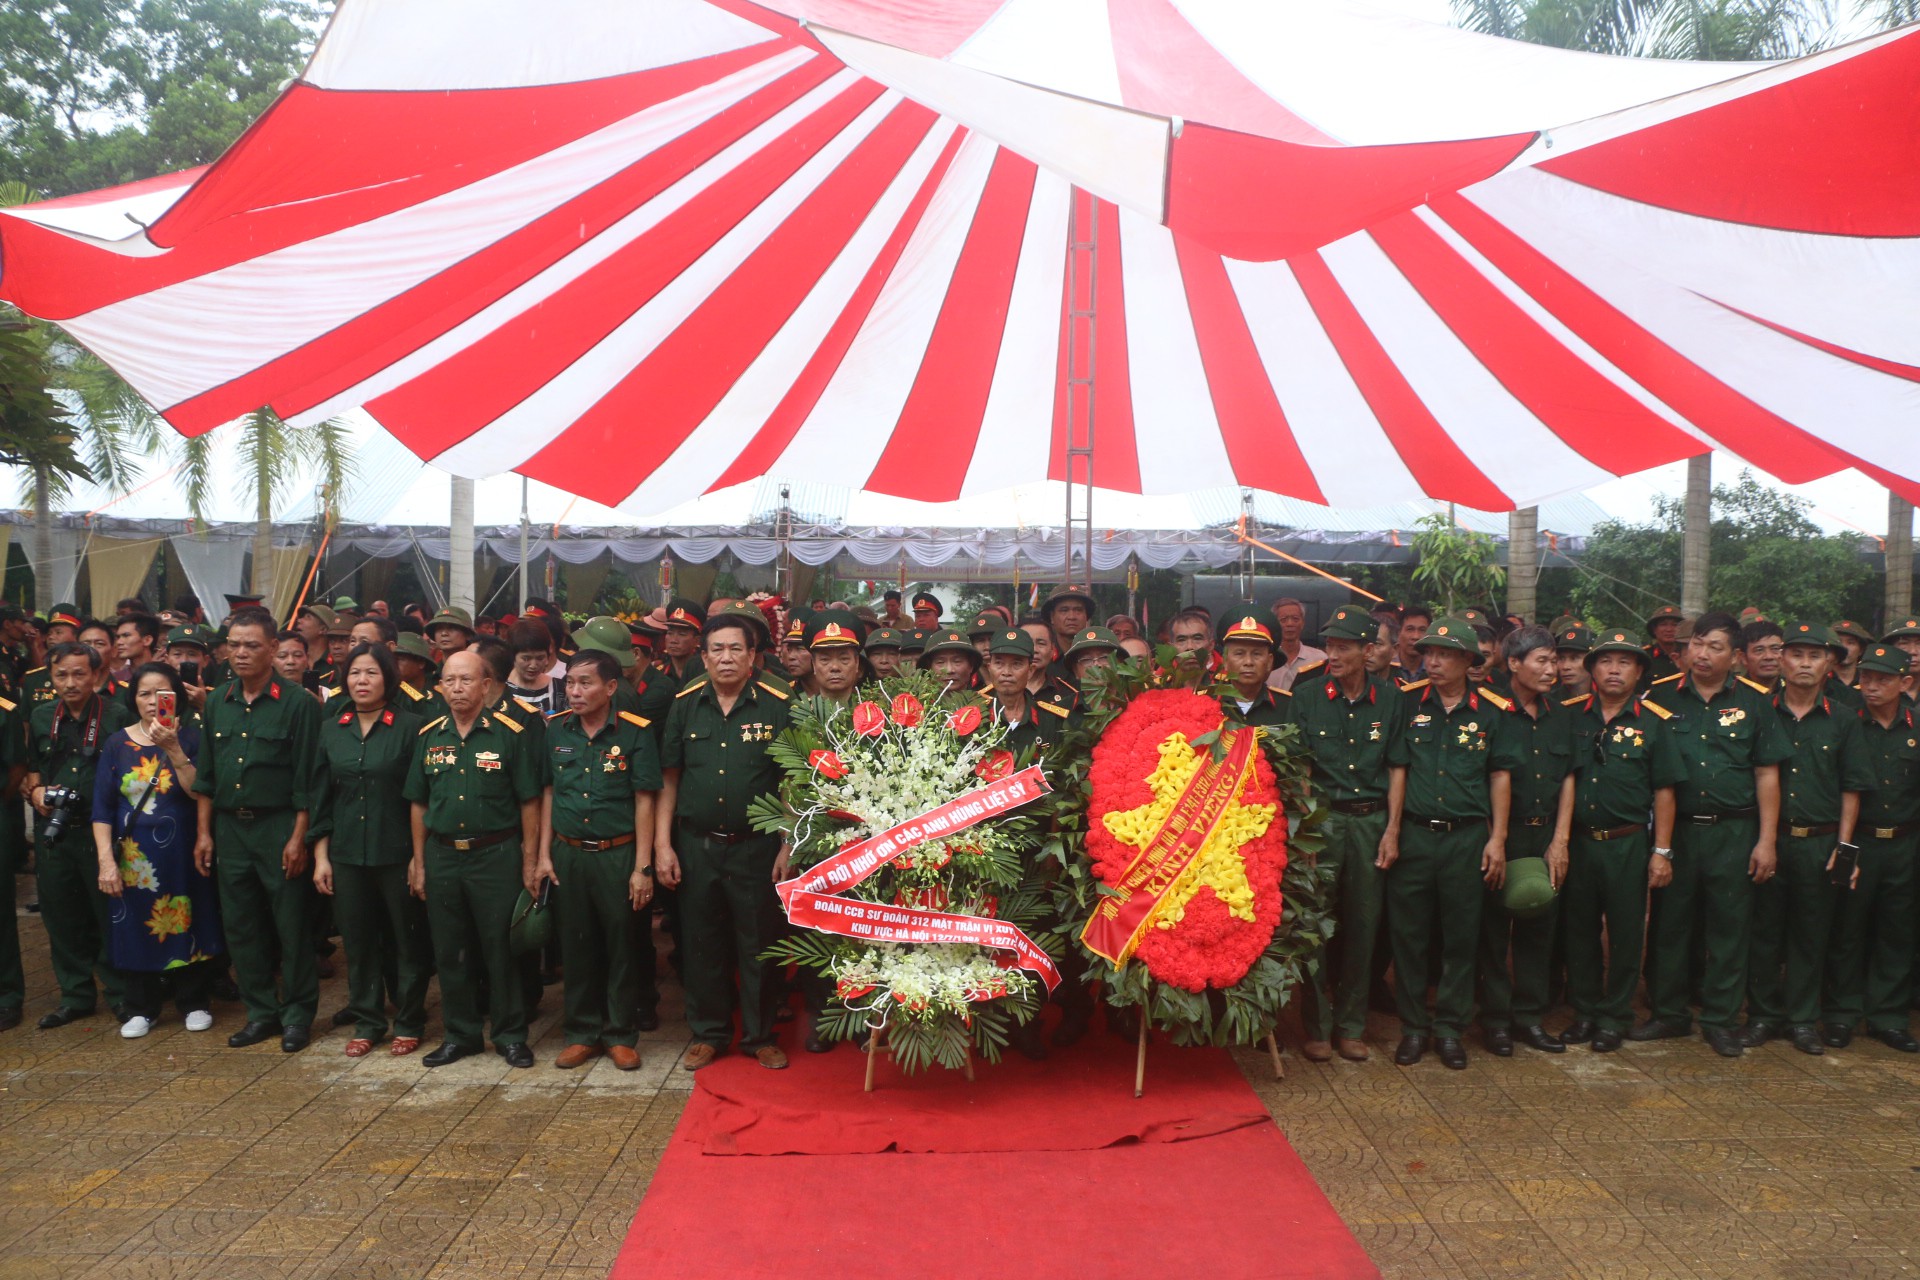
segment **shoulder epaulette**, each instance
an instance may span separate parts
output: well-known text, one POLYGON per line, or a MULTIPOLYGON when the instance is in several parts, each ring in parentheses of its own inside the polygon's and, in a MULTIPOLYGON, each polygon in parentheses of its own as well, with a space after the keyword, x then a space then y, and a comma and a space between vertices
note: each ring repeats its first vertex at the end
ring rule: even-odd
POLYGON ((422 736, 446 723, 448 717, 444 715, 424 725, 417 733, 422 736))
POLYGON ((47 670, 47 667, 43 665, 29 670, 23 673, 23 676, 33 675, 47 670))
POLYGON ((755 682, 758 687, 783 701, 789 700, 791 696, 787 691, 778 688, 764 680, 756 680, 755 682))
POLYGON ((1270 689, 1269 693, 1278 694, 1285 697, 1290 698, 1294 696, 1291 689, 1270 689))
POLYGON ((1421 678, 1421 679, 1408 682, 1400 685, 1400 691, 1404 692, 1411 691, 1427 687, 1430 682, 1429 678, 1421 678))
POLYGON ((1565 706, 1574 706, 1585 702, 1590 695, 1582 694, 1566 698, 1561 700, 1560 705, 1565 706))
POLYGON ((1640 704, 1643 708, 1653 712, 1657 716, 1664 720, 1672 719, 1673 713, 1657 704, 1650 701, 1642 700, 1640 704))
POLYGON ((1743 675, 1736 677, 1741 683, 1761 694, 1771 696, 1774 690, 1743 675))
POLYGON ((706 678, 702 678, 686 685, 674 694, 676 699, 687 696, 696 692, 707 684, 706 678))
POLYGON ((1326 665, 1326 659, 1320 659, 1297 669, 1296 678, 1312 675, 1323 669, 1326 665))
POLYGON ((1683 678, 1685 672, 1677 672, 1660 678, 1653 681, 1652 684, 1657 685, 1665 684, 1683 678))
POLYGON ((1507 711, 1513 708, 1513 702, 1483 685, 1477 692, 1497 708, 1503 711, 1507 711))
POLYGON ((1035 705, 1041 709, 1045 710, 1061 718, 1067 718, 1072 714, 1069 710, 1051 702, 1044 702, 1036 700, 1035 705))
POLYGON ((618 713, 621 719, 643 729, 651 726, 651 720, 647 718, 631 712, 622 711, 618 713))
POLYGON ((504 714, 496 712, 493 718, 517 734, 523 731, 523 726, 518 722, 504 714))
POLYGON ((11 712, 15 710, 17 705, 16 703, 0 696, 0 711, 11 712))
POLYGON ((510 700, 519 706, 522 710, 528 714, 537 715, 541 714, 540 709, 524 699, 515 695, 510 700))
POLYGON ((422 701, 427 700, 428 696, 414 688, 411 684, 403 681, 401 684, 401 688, 404 693, 414 701, 422 701))

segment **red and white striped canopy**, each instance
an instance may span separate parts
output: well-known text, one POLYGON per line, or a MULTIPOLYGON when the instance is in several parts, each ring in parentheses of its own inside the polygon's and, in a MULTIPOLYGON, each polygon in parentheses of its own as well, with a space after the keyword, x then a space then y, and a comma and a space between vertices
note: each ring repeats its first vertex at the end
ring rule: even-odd
POLYGON ((938 502, 1063 475, 1070 224, 1077 210, 1098 239, 1096 484, 1164 494, 1237 485, 1335 505, 1374 505, 1420 495, 1500 510, 1722 446, 1792 483, 1855 466, 1911 494, 1920 390, 1920 32, 1899 32, 1767 67, 1611 59, 1495 40, 1326 0, 557 0, 343 0, 306 74, 211 168, 0 213, 0 296, 67 327, 191 435, 265 404, 298 423, 362 406, 423 458, 467 476, 516 470, 592 499, 646 513, 767 473, 938 502))

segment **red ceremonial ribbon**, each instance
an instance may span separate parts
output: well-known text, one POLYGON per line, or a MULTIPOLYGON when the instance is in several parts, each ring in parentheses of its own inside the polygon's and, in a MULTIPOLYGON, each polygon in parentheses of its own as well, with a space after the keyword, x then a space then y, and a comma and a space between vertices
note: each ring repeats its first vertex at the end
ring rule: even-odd
POLYGON ((1059 982, 1059 973, 1045 952, 1014 924, 986 917, 945 913, 843 897, 835 893, 857 886, 907 851, 930 840, 942 839, 1029 803, 1050 790, 1040 766, 1035 765, 957 797, 878 834, 852 844, 798 876, 775 885, 790 923, 830 934, 886 942, 965 943, 1014 952, 1018 966, 1040 974, 1050 992, 1059 982))

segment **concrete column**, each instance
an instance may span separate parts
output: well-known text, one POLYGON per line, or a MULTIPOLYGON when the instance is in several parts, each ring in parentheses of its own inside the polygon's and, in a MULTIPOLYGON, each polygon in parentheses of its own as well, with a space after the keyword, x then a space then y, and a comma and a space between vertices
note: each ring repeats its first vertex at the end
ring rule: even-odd
POLYGON ((475 538, 474 527, 475 493, 473 479, 451 476, 450 557, 448 596, 449 604, 472 612, 475 607, 475 538))
POLYGON ((1507 575, 1507 611, 1537 623, 1547 621, 1536 617, 1540 562, 1538 541, 1539 515, 1537 507, 1525 507, 1509 512, 1507 575))
POLYGON ((1883 629, 1891 628, 1898 620, 1912 612, 1913 567, 1913 527, 1914 505, 1898 495, 1889 491, 1888 506, 1888 530, 1885 542, 1885 619, 1883 629))
POLYGON ((1710 551, 1711 454, 1703 454, 1688 460, 1687 484, 1684 511, 1681 593, 1680 608, 1690 618, 1697 617, 1707 610, 1710 551))

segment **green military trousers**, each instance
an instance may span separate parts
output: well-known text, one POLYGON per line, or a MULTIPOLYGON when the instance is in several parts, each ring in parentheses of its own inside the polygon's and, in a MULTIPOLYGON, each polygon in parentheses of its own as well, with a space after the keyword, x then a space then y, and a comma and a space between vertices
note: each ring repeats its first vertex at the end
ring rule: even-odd
POLYGON ((1826 864, 1836 849, 1837 834, 1778 838, 1778 873, 1765 884, 1755 886, 1747 994, 1749 1021, 1776 1027, 1814 1025, 1820 1018, 1824 980, 1838 896, 1830 883, 1826 864))
POLYGON ((635 1047, 637 1040, 636 1013, 640 996, 636 935, 644 918, 632 908, 628 884, 634 861, 633 844, 597 851, 578 849, 555 837, 552 850, 560 912, 558 920, 564 978, 564 1031, 568 1045, 635 1047))
POLYGON ((736 971, 741 1019, 741 1048, 749 1052, 774 1042, 776 1014, 781 992, 780 966, 761 957, 782 934, 783 919, 771 874, 781 844, 778 835, 754 835, 730 842, 680 823, 675 828, 675 847, 683 873, 679 888, 684 946, 681 968, 686 992, 686 1017, 694 1040, 725 1051, 732 1039, 731 1014, 736 971))
POLYGON ((109 1006, 118 1006, 124 999, 124 981, 110 963, 108 945, 111 909, 119 903, 98 890, 98 857, 93 842, 89 814, 74 813, 58 843, 45 840, 43 819, 36 849, 36 882, 42 920, 46 929, 52 965, 61 996, 61 1008, 91 1012, 96 1006, 95 974, 109 1006))
POLYGON ((1660 901, 1652 947, 1658 952, 1649 990, 1653 1017, 1664 1023, 1690 1026, 1689 989, 1690 954, 1697 941, 1702 948, 1700 1023, 1706 1029, 1731 1030, 1737 1027, 1746 990, 1754 884, 1748 869, 1758 830, 1756 817, 1725 819, 1708 826, 1681 820, 1676 824, 1673 875, 1670 884, 1654 893, 1660 901))
POLYGON ((425 841, 424 868, 429 921, 442 998, 442 1018, 447 1042, 470 1052, 483 1048, 483 1016, 478 978, 484 974, 487 991, 486 1019, 490 1021, 495 1049, 527 1043, 526 995, 508 937, 513 911, 522 887, 522 846, 518 837, 480 849, 458 851, 429 835, 425 841))
POLYGON ((1566 958, 1569 997, 1578 1020, 1593 1022, 1599 1028, 1623 1034, 1632 1027, 1632 999, 1638 981, 1646 930, 1650 841, 1645 831, 1599 842, 1577 828, 1571 840, 1569 872, 1562 896, 1565 903, 1566 958))
POLYGON ((1300 989, 1302 1019, 1309 1038, 1323 1042, 1335 1036, 1358 1041, 1365 1033, 1371 965, 1388 873, 1375 866, 1386 821, 1385 809, 1361 816, 1330 811, 1322 828, 1325 844, 1321 858, 1334 869, 1333 904, 1335 934, 1316 952, 1313 976, 1300 989))
POLYGON ((15 876, 25 861, 25 828, 22 799, 16 796, 0 804, 0 1012, 18 1013, 23 1006, 25 991, 24 973, 19 943, 15 876))
POLYGON ((1920 856, 1920 832, 1880 840, 1867 827, 1859 833, 1860 873, 1857 888, 1839 891, 1830 952, 1825 1022, 1852 1028, 1864 1018, 1870 1031, 1907 1029, 1915 948, 1915 859, 1920 856))
POLYGON ((264 812, 249 821, 226 811, 214 812, 215 875, 230 957, 248 1021, 293 1026, 311 1026, 318 1008, 318 974, 312 932, 317 899, 310 870, 289 879, 281 861, 295 821, 293 810, 264 812), (276 989, 276 964, 281 978, 276 989))
POLYGON ((424 1032, 426 999, 432 971, 431 944, 417 914, 408 908, 409 894, 406 863, 369 866, 334 863, 334 914, 346 951, 348 966, 348 1011, 355 1017, 356 1037, 379 1041, 388 1032, 387 995, 390 990, 394 1006, 392 1029, 394 1036, 420 1039, 424 1032))
MULTIPOLYGON (((1503 889, 1484 889, 1477 964, 1481 1023, 1488 1028, 1539 1026, 1548 1008, 1551 957, 1559 914, 1557 901, 1535 917, 1517 918, 1506 909, 1503 889)), ((1506 846, 1506 859, 1543 858, 1552 839, 1553 827, 1512 827, 1506 846)))
POLYGON ((1467 820, 1446 833, 1408 824, 1401 832, 1399 857, 1387 874, 1387 914, 1396 976, 1395 993, 1403 1034, 1430 1034, 1442 1038, 1460 1038, 1471 1019, 1474 990, 1474 967, 1485 888, 1480 863, 1489 833, 1485 820, 1467 820), (1430 946, 1437 935, 1441 949, 1436 1002, 1430 1017, 1426 1006, 1430 946))

